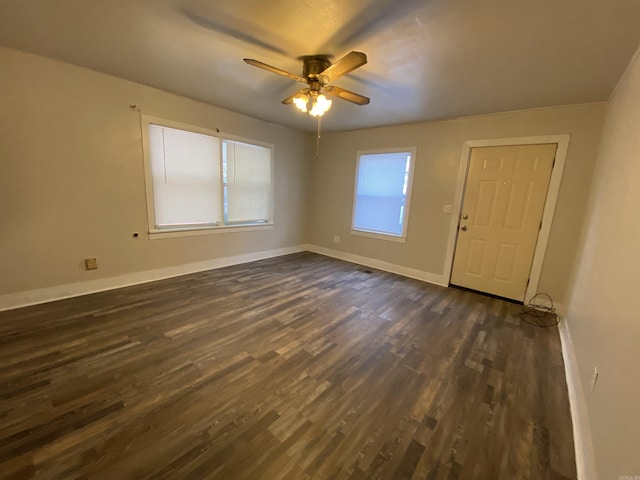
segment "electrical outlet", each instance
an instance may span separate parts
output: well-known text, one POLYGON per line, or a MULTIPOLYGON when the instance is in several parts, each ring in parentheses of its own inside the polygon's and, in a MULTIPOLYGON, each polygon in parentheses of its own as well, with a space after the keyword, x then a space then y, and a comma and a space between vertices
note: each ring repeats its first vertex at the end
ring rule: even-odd
POLYGON ((97 259, 95 258, 86 258, 85 261, 85 266, 86 270, 94 270, 98 268, 97 261, 97 259))
POLYGON ((591 390, 594 391, 595 389, 599 374, 597 367, 594 366, 593 371, 591 385, 591 390))
POLYGON ((452 213, 453 209, 453 206, 448 204, 447 205, 443 205, 443 213, 452 213))
POLYGON ((340 242, 340 236, 334 236, 333 238, 333 242, 337 244, 341 243, 340 242))

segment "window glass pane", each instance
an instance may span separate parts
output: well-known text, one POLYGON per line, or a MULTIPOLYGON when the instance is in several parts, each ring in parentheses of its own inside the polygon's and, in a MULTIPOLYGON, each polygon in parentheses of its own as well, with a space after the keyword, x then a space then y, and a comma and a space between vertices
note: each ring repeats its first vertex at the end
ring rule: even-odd
POLYGON ((177 226, 198 225, 214 225, 221 222, 220 159, 220 139, 211 136, 150 124, 149 129, 149 137, 150 159, 153 188, 155 220, 157 228, 177 226))
POLYGON ((265 147, 233 141, 224 140, 225 203, 225 219, 227 223, 240 223, 265 222, 270 220, 271 212, 271 149, 265 147))
POLYGON ((403 231, 404 209, 406 198, 410 157, 410 152, 396 152, 392 153, 370 154, 360 155, 358 164, 353 227, 355 229, 401 236, 403 231))

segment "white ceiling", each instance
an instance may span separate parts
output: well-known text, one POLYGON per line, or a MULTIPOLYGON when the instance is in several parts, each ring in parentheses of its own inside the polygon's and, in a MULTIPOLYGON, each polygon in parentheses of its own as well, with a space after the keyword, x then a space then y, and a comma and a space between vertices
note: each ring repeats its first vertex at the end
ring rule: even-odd
POLYGON ((334 83, 372 98, 368 106, 357 106, 338 99, 323 120, 324 130, 344 130, 374 126, 607 100, 640 42, 640 0, 231 0, 0 0, 0 44, 98 70, 301 130, 314 131, 315 120, 279 102, 302 87, 300 83, 242 63, 244 57, 254 58, 299 75, 302 67, 297 57, 312 54, 332 54, 335 60, 353 49, 367 53, 369 63, 334 83))

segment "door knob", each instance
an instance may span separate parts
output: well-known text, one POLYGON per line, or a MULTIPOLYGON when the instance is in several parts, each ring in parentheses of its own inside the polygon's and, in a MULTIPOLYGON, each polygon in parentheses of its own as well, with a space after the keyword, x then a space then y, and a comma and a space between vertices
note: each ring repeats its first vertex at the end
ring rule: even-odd
POLYGON ((467 218, 468 220, 468 215, 467 214, 463 214, 462 218, 466 220, 467 218))
POLYGON ((467 229, 466 225, 462 225, 460 228, 460 230, 464 231, 468 230, 467 229))

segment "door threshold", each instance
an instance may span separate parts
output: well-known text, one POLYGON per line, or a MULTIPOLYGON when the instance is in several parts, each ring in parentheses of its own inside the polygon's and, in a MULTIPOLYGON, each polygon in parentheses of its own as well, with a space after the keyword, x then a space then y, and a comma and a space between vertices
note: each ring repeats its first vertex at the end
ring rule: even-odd
POLYGON ((456 285, 452 284, 449 284, 449 287, 478 294, 484 296, 500 300, 519 305, 524 305, 524 301, 520 301, 496 295, 489 293, 471 289, 469 288, 456 285))

